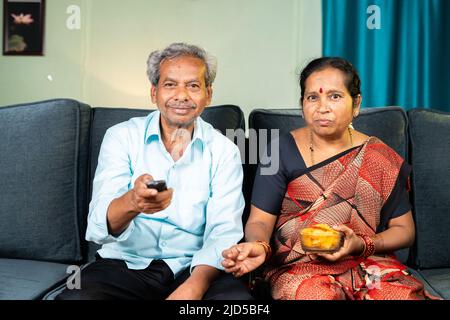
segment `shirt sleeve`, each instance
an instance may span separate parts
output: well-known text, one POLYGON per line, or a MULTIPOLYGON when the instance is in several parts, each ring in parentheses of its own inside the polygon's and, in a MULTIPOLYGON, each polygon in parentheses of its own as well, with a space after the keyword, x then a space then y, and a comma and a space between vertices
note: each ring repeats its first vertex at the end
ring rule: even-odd
POLYGON ((268 213, 275 215, 279 215, 286 190, 287 182, 287 178, 284 165, 282 158, 283 154, 280 150, 281 148, 281 144, 284 140, 281 136, 279 140, 273 140, 268 144, 267 149, 272 151, 272 145, 277 142, 279 148, 275 147, 274 151, 279 152, 279 156, 268 158, 266 152, 264 153, 266 156, 260 163, 257 170, 254 181, 251 202, 256 207, 268 213), (270 174, 266 174, 263 169, 272 166, 277 166, 278 168, 275 173, 270 174), (274 163, 271 159, 278 159, 278 163, 274 163))
POLYGON ((242 192, 243 170, 239 150, 234 144, 232 150, 225 155, 214 170, 214 174, 211 183, 211 188, 210 197, 206 206, 206 222, 202 248, 193 255, 190 271, 197 265, 208 265, 223 271, 221 263, 223 259, 222 255, 222 251, 235 244, 242 239, 243 235, 242 216, 244 205, 244 200, 242 192))
POLYGON ((86 234, 86 240, 95 242, 99 244, 104 244, 113 242, 126 240, 132 232, 135 226, 132 220, 129 225, 120 235, 114 236, 109 233, 107 223, 107 210, 112 200, 121 196, 129 190, 132 175, 129 157, 126 146, 126 140, 127 134, 126 129, 119 125, 111 128, 106 131, 100 150, 98 163, 93 184, 93 190, 92 199, 89 206, 88 224, 86 234))

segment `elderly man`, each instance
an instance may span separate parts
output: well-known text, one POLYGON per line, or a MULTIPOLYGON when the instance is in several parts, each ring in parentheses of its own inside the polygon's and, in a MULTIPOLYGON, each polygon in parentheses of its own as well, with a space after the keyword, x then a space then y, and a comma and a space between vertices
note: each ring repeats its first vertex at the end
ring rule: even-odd
POLYGON ((56 299, 252 299, 244 284, 221 270, 221 252, 241 239, 243 235, 241 217, 244 206, 244 201, 241 190, 243 176, 239 150, 234 144, 198 116, 211 101, 213 81, 216 73, 215 61, 202 48, 181 43, 175 43, 161 51, 151 52, 148 61, 148 74, 151 84, 151 99, 159 109, 144 118, 133 118, 108 129, 102 143, 94 181, 92 200, 90 204, 86 239, 104 245, 97 253, 97 260, 83 269, 81 276, 81 289, 64 290, 56 299), (154 180, 165 180, 168 188, 160 191, 148 187, 148 183, 154 180))

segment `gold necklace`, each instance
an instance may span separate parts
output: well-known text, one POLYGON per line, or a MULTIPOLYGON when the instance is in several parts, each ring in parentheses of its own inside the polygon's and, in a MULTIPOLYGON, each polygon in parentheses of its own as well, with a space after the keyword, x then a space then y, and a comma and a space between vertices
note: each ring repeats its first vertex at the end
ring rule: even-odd
MULTIPOLYGON (((313 166, 315 164, 314 157, 314 151, 313 138, 313 134, 311 129, 310 132, 310 148, 309 146, 310 152, 311 162, 313 166)), ((350 140, 350 143, 352 148, 354 147, 353 142, 353 138, 352 134, 351 129, 352 128, 348 127, 348 131, 350 140)))

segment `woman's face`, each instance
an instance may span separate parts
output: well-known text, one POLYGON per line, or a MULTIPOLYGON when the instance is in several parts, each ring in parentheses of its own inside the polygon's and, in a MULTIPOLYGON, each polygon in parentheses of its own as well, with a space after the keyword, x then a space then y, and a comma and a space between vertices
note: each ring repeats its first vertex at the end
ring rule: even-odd
POLYGON ((307 126, 312 129, 314 133, 325 138, 338 139, 343 135, 352 121, 353 117, 358 114, 361 100, 359 96, 353 109, 353 100, 345 85, 345 78, 344 73, 337 69, 330 67, 312 73, 307 79, 305 83, 305 90, 303 104, 303 112, 307 126))

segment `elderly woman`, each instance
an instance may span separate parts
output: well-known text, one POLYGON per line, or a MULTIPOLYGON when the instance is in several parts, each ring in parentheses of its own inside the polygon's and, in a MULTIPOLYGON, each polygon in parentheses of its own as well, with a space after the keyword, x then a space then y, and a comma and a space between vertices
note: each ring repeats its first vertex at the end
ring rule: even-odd
POLYGON ((226 271, 238 277, 257 268, 267 261, 263 274, 270 284, 273 298, 278 299, 422 299, 430 297, 421 283, 407 273, 407 267, 398 262, 392 253, 413 243, 415 234, 414 223, 408 198, 407 189, 410 167, 397 153, 376 137, 370 137, 352 128, 352 120, 358 116, 361 102, 360 79, 352 65, 344 59, 324 57, 310 62, 300 75, 301 101, 306 126, 279 137, 280 155, 280 166, 276 175, 261 175, 261 166, 257 172, 253 189, 251 213, 245 229, 246 242, 235 245, 223 252, 223 265, 226 271), (310 253, 302 247, 299 231, 317 224, 327 224, 344 235, 343 245, 334 253, 310 253))

